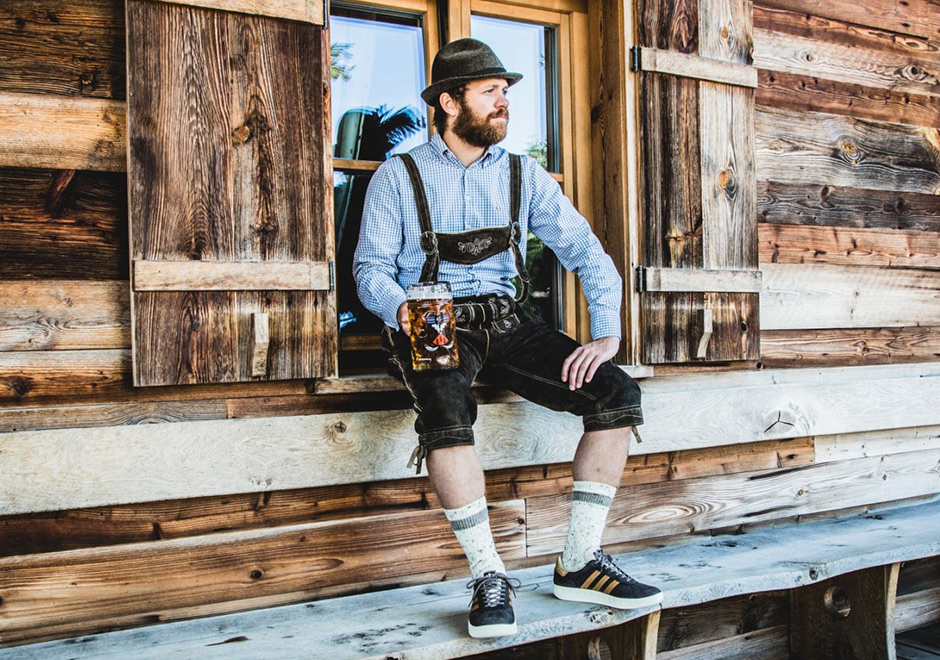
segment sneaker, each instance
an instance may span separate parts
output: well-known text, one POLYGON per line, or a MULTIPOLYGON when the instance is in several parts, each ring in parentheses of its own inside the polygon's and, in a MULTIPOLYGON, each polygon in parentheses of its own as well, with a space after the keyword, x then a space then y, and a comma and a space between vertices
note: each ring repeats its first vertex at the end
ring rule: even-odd
POLYGON ((662 602, 662 591, 656 587, 639 582, 628 575, 615 565, 610 556, 599 549, 594 552, 594 558, 578 571, 569 572, 562 567, 560 556, 556 561, 553 582, 553 591, 555 596, 564 600, 584 602, 608 606, 620 609, 627 609, 651 606, 662 602))
POLYGON ((468 628, 470 636, 476 638, 496 637, 515 634, 517 629, 512 602, 514 593, 512 581, 506 575, 493 571, 488 571, 481 577, 470 581, 466 586, 473 589, 468 620, 468 628))

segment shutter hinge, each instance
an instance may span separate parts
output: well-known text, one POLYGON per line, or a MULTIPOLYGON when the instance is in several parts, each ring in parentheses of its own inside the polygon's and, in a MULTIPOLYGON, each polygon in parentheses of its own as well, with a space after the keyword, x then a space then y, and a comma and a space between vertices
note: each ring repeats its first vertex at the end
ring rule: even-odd
POLYGON ((329 291, 335 291, 335 263, 332 259, 328 261, 329 269, 329 291))
POLYGON ((630 48, 630 56, 631 63, 630 68, 632 72, 637 72, 641 71, 641 48, 637 45, 635 45, 630 48))
POLYGON ((637 278, 636 276, 636 288, 638 292, 642 292, 646 291, 647 283, 647 268, 639 265, 636 269, 637 278))

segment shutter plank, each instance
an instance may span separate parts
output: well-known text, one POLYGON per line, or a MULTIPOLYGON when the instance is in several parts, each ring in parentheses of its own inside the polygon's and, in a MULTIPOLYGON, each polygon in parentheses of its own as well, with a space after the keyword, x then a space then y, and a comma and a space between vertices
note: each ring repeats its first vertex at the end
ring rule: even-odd
POLYGON ((693 78, 732 85, 756 88, 758 84, 758 71, 755 67, 736 64, 720 60, 687 55, 682 53, 650 48, 640 48, 639 59, 641 71, 653 72, 693 78))
POLYGON ((270 347, 267 379, 326 377, 336 375, 335 297, 330 290, 329 263, 334 257, 329 158, 329 98, 324 54, 328 45, 324 30, 307 23, 139 0, 128 0, 128 114, 131 250, 134 263, 133 302, 135 385, 231 382, 253 379, 249 341, 252 314, 270 314, 270 347))

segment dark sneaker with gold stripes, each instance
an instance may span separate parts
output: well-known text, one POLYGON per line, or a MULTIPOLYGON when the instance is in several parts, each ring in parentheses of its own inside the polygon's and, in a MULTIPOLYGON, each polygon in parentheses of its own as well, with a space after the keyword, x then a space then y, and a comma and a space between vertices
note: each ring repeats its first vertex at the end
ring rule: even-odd
POLYGON ((661 590, 656 587, 639 582, 622 571, 612 560, 610 556, 597 549, 594 554, 594 558, 582 569, 572 572, 565 571, 561 564, 560 557, 556 561, 553 583, 554 596, 564 600, 584 602, 608 606, 620 609, 630 609, 651 606, 660 603, 663 597, 661 590))
POLYGON ((493 571, 488 571, 481 577, 471 581, 467 586, 473 589, 468 620, 468 632, 472 638, 485 638, 512 635, 518 631, 513 608, 513 587, 518 585, 518 581, 510 579, 506 575, 493 571))

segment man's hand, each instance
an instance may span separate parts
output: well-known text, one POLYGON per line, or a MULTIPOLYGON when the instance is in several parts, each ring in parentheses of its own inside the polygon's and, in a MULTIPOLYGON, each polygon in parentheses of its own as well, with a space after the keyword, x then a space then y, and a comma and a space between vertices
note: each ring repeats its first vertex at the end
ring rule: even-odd
POLYGON ((403 302, 398 309, 397 318, 400 326, 402 330, 406 335, 410 336, 411 332, 409 315, 407 302, 403 302))
POLYGON ((561 378, 563 382, 567 382, 571 391, 581 387, 586 382, 590 382, 599 366, 613 357, 619 349, 620 339, 616 337, 605 337, 593 341, 574 350, 565 360, 562 367, 561 378))

